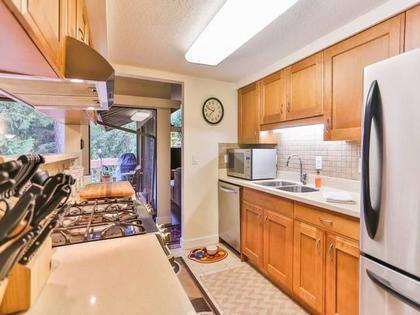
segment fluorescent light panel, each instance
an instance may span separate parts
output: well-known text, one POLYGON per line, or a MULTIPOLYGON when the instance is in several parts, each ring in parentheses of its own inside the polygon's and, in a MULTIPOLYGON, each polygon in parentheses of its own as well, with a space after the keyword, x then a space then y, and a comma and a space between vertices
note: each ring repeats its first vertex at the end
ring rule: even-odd
POLYGON ((315 133, 319 132, 323 132, 324 128, 324 124, 316 124, 312 125, 309 125, 293 127, 289 127, 278 129, 274 129, 273 132, 278 134, 293 133, 298 134, 298 133, 302 134, 303 133, 311 133, 311 132, 315 133))
POLYGON ((196 40, 185 55, 186 60, 190 62, 209 65, 217 65, 273 21, 297 2, 299 0, 227 0, 196 40))

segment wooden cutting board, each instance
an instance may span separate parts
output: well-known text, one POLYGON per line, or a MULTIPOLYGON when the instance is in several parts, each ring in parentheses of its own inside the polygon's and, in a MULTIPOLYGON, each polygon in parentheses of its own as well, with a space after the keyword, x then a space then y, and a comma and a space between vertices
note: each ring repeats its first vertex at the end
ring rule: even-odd
POLYGON ((134 196, 135 192, 131 184, 127 181, 118 181, 120 182, 104 183, 95 183, 86 185, 79 193, 80 199, 87 200, 91 199, 112 198, 125 197, 129 197, 134 196))

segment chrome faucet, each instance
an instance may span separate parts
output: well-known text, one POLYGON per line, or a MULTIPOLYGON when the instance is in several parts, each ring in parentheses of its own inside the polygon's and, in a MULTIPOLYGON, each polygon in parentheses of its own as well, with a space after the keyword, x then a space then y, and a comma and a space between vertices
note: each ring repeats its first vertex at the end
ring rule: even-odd
POLYGON ((307 174, 305 173, 303 173, 303 165, 302 160, 300 156, 296 154, 293 154, 289 156, 287 160, 286 166, 289 167, 289 163, 291 158, 295 157, 299 158, 300 164, 300 180, 303 185, 306 185, 307 181, 307 174))

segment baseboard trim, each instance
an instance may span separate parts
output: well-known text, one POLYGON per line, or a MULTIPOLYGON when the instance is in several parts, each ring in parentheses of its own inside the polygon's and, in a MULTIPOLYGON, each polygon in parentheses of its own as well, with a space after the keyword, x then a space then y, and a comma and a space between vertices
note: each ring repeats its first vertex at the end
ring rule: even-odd
POLYGON ((181 236, 181 247, 184 249, 190 249, 195 247, 211 245, 218 244, 219 242, 219 235, 210 235, 212 236, 207 236, 199 238, 189 239, 185 239, 181 236))
POLYGON ((171 224, 172 220, 171 216, 165 216, 159 217, 160 216, 156 217, 156 223, 159 224, 171 224))

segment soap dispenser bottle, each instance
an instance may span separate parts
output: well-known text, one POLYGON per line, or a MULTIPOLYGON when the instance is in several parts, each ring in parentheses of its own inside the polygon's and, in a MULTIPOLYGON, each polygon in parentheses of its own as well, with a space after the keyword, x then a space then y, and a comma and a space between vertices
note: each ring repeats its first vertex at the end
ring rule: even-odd
POLYGON ((315 177, 315 187, 319 189, 320 187, 321 189, 322 183, 322 179, 320 175, 320 171, 321 170, 317 169, 317 173, 315 177))

